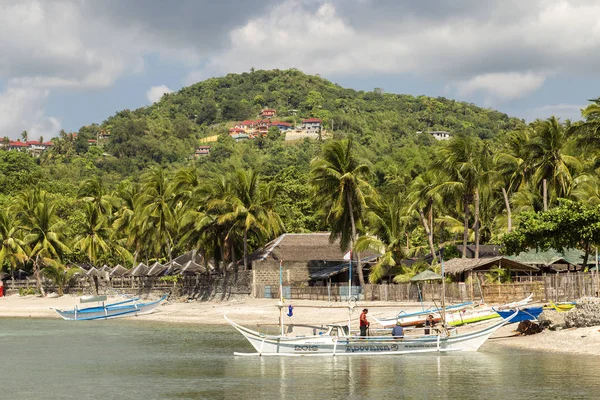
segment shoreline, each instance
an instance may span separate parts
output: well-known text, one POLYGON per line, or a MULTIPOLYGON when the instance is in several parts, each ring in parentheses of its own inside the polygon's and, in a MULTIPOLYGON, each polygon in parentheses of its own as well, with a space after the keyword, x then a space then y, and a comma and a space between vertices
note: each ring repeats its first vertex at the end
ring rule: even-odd
MULTIPOLYGON (((279 310, 275 299, 263 299, 242 298, 223 301, 189 302, 173 300, 164 303, 152 314, 134 317, 139 321, 175 324, 209 325, 224 326, 228 325, 223 317, 224 313, 233 320, 247 326, 277 326, 279 322, 279 310)), ((600 355, 600 326, 554 331, 545 330, 541 333, 528 336, 514 336, 516 324, 501 327, 483 347, 483 352, 487 346, 576 355, 600 355)), ((74 296, 52 297, 21 296, 14 295, 0 298, 0 318, 38 318, 61 319, 52 308, 71 309, 79 303, 79 298, 74 296)), ((319 325, 329 323, 348 321, 348 308, 342 303, 330 303, 326 301, 308 300, 286 301, 284 306, 293 305, 293 317, 284 316, 286 323, 291 321, 295 324, 319 325)), ((362 308, 369 308, 369 317, 383 317, 393 315, 401 310, 414 311, 422 309, 420 303, 369 302, 361 301, 356 306, 351 316, 351 325, 358 328, 358 319, 362 308)), ((107 302, 120 300, 109 298, 107 302)))

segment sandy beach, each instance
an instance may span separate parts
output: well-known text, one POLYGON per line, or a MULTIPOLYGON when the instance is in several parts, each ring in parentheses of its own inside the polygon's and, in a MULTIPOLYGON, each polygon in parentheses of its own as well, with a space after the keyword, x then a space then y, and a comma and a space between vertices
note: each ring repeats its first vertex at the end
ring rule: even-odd
MULTIPOLYGON (((132 317, 140 320, 166 323, 177 323, 211 325, 225 325, 224 314, 236 321, 248 326, 265 325, 278 325, 279 311, 274 300, 241 298, 225 301, 200 302, 196 301, 189 302, 174 300, 165 303, 152 315, 132 317)), ((600 327, 593 327, 552 331, 546 330, 539 334, 528 336, 515 336, 516 323, 501 328, 483 348, 487 346, 505 346, 530 350, 585 355, 600 355, 600 327)), ((51 308, 68 309, 79 303, 79 298, 71 296, 41 298, 34 296, 23 296, 14 295, 0 298, 0 317, 43 318, 60 318, 51 308)), ((348 310, 343 303, 332 303, 321 301, 298 300, 286 303, 286 307, 291 303, 294 308, 294 315, 290 318, 286 316, 286 322, 293 321, 294 324, 318 324, 348 321, 348 310)), ((360 309, 369 308, 369 317, 384 317, 396 314, 400 310, 412 311, 422 309, 419 304, 407 303, 359 302, 352 313, 352 325, 357 328, 360 309)), ((120 299, 108 299, 116 301, 120 299)))

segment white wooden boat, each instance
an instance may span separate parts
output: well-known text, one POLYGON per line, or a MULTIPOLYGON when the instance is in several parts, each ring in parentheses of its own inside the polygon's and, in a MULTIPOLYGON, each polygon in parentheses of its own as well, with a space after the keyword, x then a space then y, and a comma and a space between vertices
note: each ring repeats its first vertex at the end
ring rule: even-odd
POLYGON ((158 300, 151 302, 139 302, 139 298, 134 298, 115 303, 105 304, 108 296, 85 296, 79 299, 81 303, 98 302, 98 306, 79 308, 76 305, 73 310, 61 310, 53 308, 64 320, 90 320, 109 319, 150 314, 167 298, 167 294, 158 300))
POLYGON ((447 335, 443 333, 432 335, 398 338, 390 336, 372 336, 366 337, 350 336, 348 325, 336 324, 328 325, 327 333, 320 335, 302 336, 268 335, 260 333, 244 327, 224 316, 227 321, 246 338, 255 349, 257 353, 233 353, 237 355, 286 356, 344 356, 367 355, 397 355, 419 353, 460 351, 477 351, 494 332, 513 318, 516 313, 509 318, 492 324, 485 328, 467 333, 447 335))

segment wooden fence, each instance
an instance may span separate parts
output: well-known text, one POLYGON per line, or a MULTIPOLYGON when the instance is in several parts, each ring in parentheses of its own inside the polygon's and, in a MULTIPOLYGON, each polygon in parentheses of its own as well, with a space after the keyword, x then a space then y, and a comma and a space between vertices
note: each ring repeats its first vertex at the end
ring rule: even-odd
MULTIPOLYGON (((511 283, 497 284, 486 284, 474 278, 473 283, 449 283, 445 285, 446 298, 447 302, 484 301, 491 303, 502 303, 523 299, 533 292, 535 301, 574 301, 582 297, 592 296, 597 298, 600 285, 598 277, 592 273, 551 274, 537 277, 523 277, 511 283)), ((372 285, 368 284, 363 287, 353 287, 351 295, 359 300, 371 301, 416 302, 421 299, 426 302, 439 302, 441 298, 441 283, 425 283, 420 285, 412 284, 388 284, 372 285)), ((348 300, 348 285, 333 285, 331 286, 284 286, 283 291, 284 298, 289 299, 322 300, 336 302, 348 300)), ((279 298, 279 286, 268 286, 256 284, 254 290, 255 297, 262 298, 279 298)))

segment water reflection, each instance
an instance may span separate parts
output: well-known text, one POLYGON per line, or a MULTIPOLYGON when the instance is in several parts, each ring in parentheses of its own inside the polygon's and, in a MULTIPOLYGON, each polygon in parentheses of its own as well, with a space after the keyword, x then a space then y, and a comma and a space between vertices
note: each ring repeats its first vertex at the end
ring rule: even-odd
POLYGON ((175 326, 150 323, 106 321, 102 323, 74 324, 51 320, 12 320, 0 320, 2 339, 0 347, 3 382, 23 382, 25 378, 30 385, 6 384, 3 388, 3 397, 24 400, 46 398, 50 392, 53 398, 68 399, 213 399, 307 399, 317 398, 340 399, 420 398, 448 400, 494 398, 519 399, 596 399, 600 386, 600 380, 580 378, 590 376, 590 371, 600 370, 600 360, 590 357, 524 352, 486 345, 483 352, 370 357, 366 356, 340 357, 235 357, 233 351, 250 351, 241 336, 226 327, 175 326))

